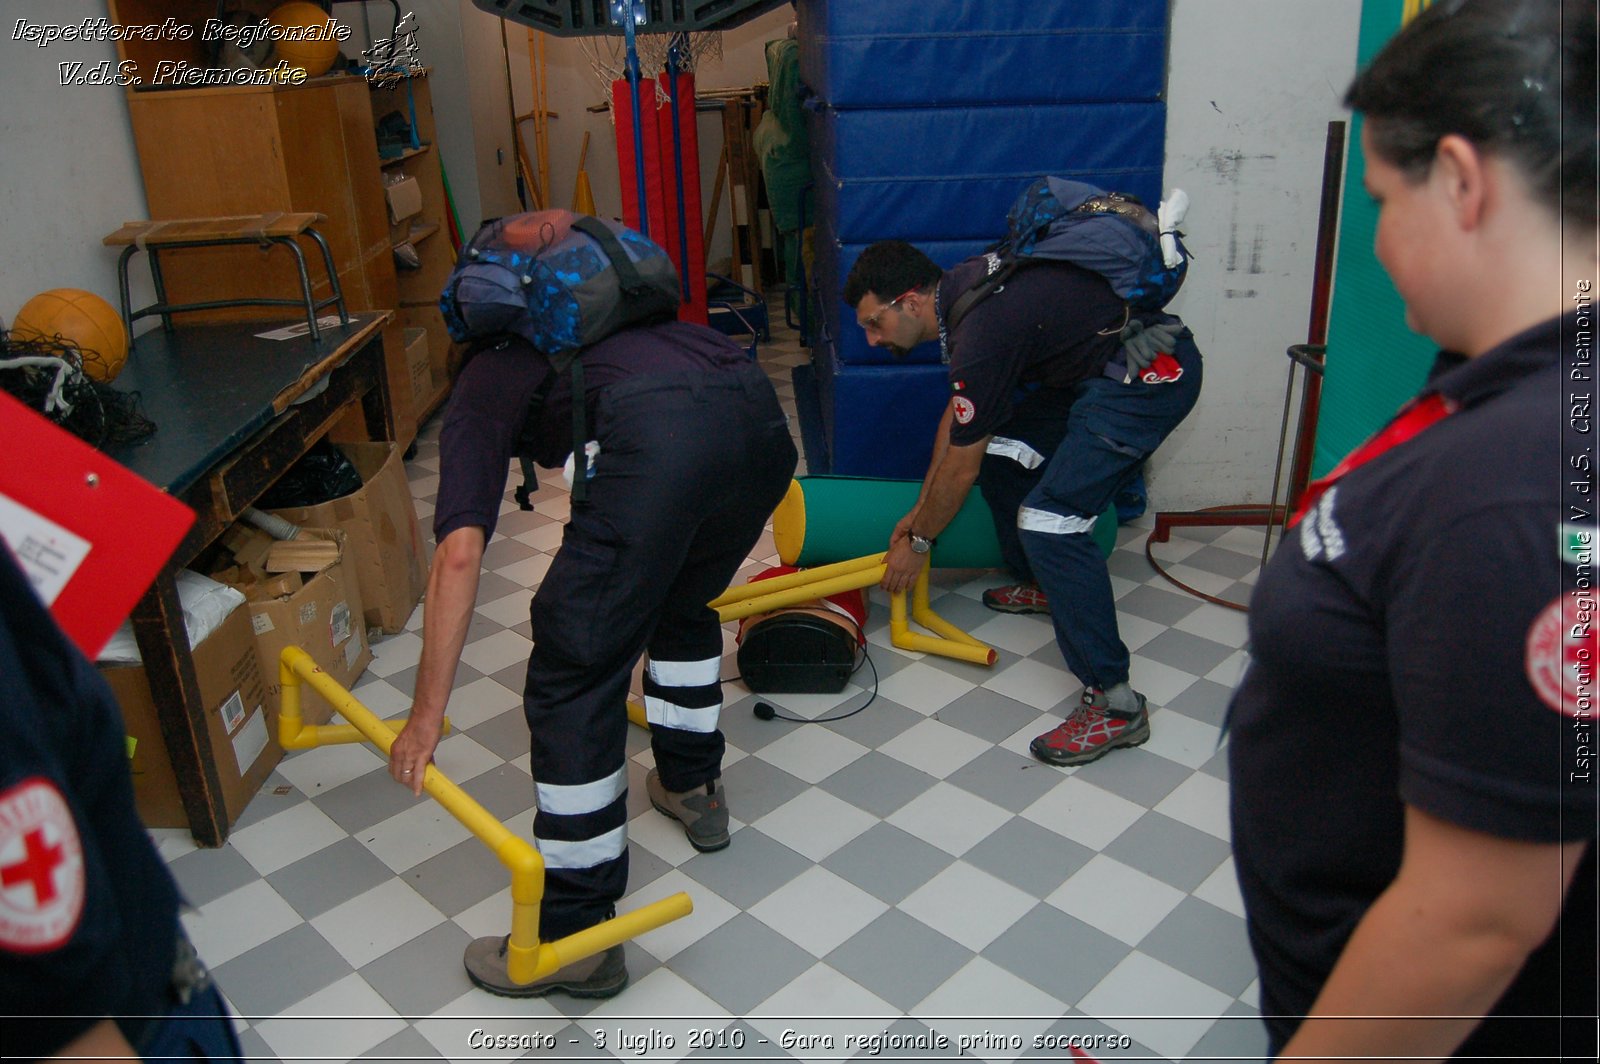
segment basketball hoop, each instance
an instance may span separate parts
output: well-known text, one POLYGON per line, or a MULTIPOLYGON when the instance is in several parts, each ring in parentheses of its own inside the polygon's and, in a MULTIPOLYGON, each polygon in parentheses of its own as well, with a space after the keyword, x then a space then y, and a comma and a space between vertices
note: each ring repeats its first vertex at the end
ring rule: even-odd
MULTIPOLYGON (((638 57, 641 80, 655 83, 657 107, 669 104, 666 90, 655 75, 667 69, 673 42, 678 42, 678 68, 681 73, 690 73, 722 60, 722 33, 718 31, 681 33, 639 33, 635 39, 635 49, 638 57)), ((614 35, 595 35, 579 38, 602 101, 609 106, 615 81, 626 79, 627 60, 625 39, 614 35)))

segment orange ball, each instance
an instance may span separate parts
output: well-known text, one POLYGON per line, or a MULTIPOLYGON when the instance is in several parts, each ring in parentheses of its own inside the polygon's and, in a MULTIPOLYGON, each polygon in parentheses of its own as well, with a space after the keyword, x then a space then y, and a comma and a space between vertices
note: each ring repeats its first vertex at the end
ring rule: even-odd
POLYGON ((127 359, 129 339, 120 314, 116 307, 92 292, 71 288, 58 288, 43 292, 29 299, 17 313, 11 327, 11 335, 18 340, 32 339, 48 341, 57 337, 74 342, 82 351, 84 372, 96 381, 109 382, 119 374, 127 359))
MULTIPOLYGON (((307 77, 315 77, 327 72, 339 57, 339 42, 330 36, 316 40, 277 40, 273 59, 304 70, 307 77)), ((272 25, 286 29, 313 28, 323 30, 331 20, 320 6, 307 0, 292 0, 273 9, 267 19, 272 25)))

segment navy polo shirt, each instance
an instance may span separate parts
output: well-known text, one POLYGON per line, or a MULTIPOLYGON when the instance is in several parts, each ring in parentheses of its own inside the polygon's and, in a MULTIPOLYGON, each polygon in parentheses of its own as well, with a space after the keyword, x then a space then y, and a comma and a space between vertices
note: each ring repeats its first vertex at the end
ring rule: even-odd
MULTIPOLYGON (((0 734, 0 975, 0 1014, 5 1014, 4 1052, 24 1059, 51 1055, 105 1016, 136 1017, 167 1014, 178 927, 179 892, 136 813, 121 715, 111 690, 54 623, 4 545, 0 544, 0 734)), ((123 1028, 134 1039, 141 1024, 123 1028)))
MULTIPOLYGON (((509 338, 472 356, 460 373, 444 413, 440 439, 440 479, 434 517, 436 541, 460 527, 483 527, 486 541, 493 533, 504 497, 507 476, 534 399, 545 390, 537 422, 529 425, 530 457, 540 465, 559 468, 572 452, 571 371, 553 374, 544 356, 520 338, 509 338)), ((594 405, 605 386, 636 376, 722 370, 748 362, 747 353, 721 333, 697 324, 674 322, 626 329, 585 349, 582 359, 590 437, 595 424, 594 405)))
MULTIPOLYGON (((1550 320, 1471 360, 1441 353, 1427 388, 1459 403, 1459 410, 1337 480, 1284 538, 1254 592, 1249 622, 1251 662, 1230 710, 1233 844, 1252 942, 1262 974, 1262 1014, 1305 1014, 1362 916, 1400 868, 1405 805, 1487 835, 1551 843, 1596 837, 1596 793, 1593 778, 1575 778, 1574 729, 1586 726, 1571 691, 1561 693, 1562 599, 1579 586, 1579 560, 1562 546, 1574 515, 1563 512, 1561 489, 1572 447, 1557 320, 1550 320)), ((1554 946, 1535 955, 1496 1011, 1503 1014, 1558 1010, 1562 960, 1554 946)), ((1569 975, 1576 982, 1586 969, 1590 1008, 1594 1000, 1594 856, 1592 847, 1567 902, 1564 935, 1588 953, 1569 975)), ((1290 1018, 1267 1023, 1278 1046, 1299 1022, 1290 1018)), ((1586 518, 1592 556, 1594 517, 1586 518)), ((1510 1055, 1532 1051, 1525 1040, 1510 1055)), ((1493 1039, 1492 1024, 1475 1037, 1493 1039)))
MULTIPOLYGON (((1099 274, 1066 262, 1033 260, 1019 267, 1001 287, 972 306, 947 341, 950 382, 957 401, 950 442, 960 447, 975 444, 1004 425, 1014 411, 1018 388, 1039 385, 1063 389, 1100 374, 1121 348, 1119 333, 1125 321, 1125 304, 1099 274)), ((954 302, 987 274, 994 259, 976 255, 945 271, 938 288, 940 327, 954 302)))

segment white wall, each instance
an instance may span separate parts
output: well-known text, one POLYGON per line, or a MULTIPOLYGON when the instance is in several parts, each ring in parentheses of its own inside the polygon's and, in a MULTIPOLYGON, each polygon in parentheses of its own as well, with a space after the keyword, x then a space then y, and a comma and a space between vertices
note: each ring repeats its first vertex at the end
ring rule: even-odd
MULTIPOLYGON (((1166 183, 1186 190, 1194 201, 1185 232, 1196 262, 1175 308, 1193 326, 1208 360, 1201 404, 1154 461, 1150 480, 1154 507, 1168 509, 1264 500, 1269 490, 1287 367, 1283 348, 1306 338, 1325 124, 1345 115, 1338 101, 1354 70, 1360 0, 1173 0, 1166 183)), ((43 49, 9 39, 16 18, 60 22, 105 15, 103 0, 7 0, 0 38, 0 224, 8 254, 0 258, 0 317, 9 318, 31 294, 57 285, 87 288, 115 302, 115 252, 100 245, 101 236, 147 211, 121 89, 60 86, 57 63, 115 59, 112 44, 55 43, 43 49)), ((470 232, 481 214, 468 65, 476 77, 504 77, 497 35, 481 32, 464 0, 413 0, 423 60, 431 64, 439 139, 464 225, 470 232)), ((552 110, 551 185, 555 205, 570 205, 581 134, 592 133, 587 165, 600 213, 621 212, 610 118, 585 109, 604 98, 578 40, 547 38, 548 96, 552 110)), ((784 33, 794 13, 785 5, 724 34, 724 60, 698 72, 701 87, 743 87, 766 79, 763 43, 784 33)), ((508 25, 518 113, 531 110, 526 31, 508 25)), ((700 116, 704 196, 707 206, 721 134, 718 114, 700 116)), ((391 17, 388 4, 370 4, 375 31, 386 31, 391 17)), ((727 255, 725 199, 712 257, 727 255)), ((359 6, 341 4, 338 15, 359 24, 359 6)), ((136 300, 151 298, 136 269, 136 300)))
MULTIPOLYGON (((11 38, 18 18, 37 23, 63 23, 107 15, 104 0, 7 0, 0 24, 0 233, 6 250, 0 257, 0 318, 9 323, 22 304, 35 293, 58 286, 88 289, 116 306, 118 299, 115 266, 118 250, 101 246, 101 238, 128 220, 146 217, 147 211, 123 90, 113 86, 61 86, 58 63, 117 61, 112 43, 55 42, 43 48, 11 38)), ((135 303, 149 303, 154 299, 141 258, 133 267, 135 303)), ((139 323, 140 331, 153 325, 153 321, 139 323)))
POLYGON ((1306 341, 1327 121, 1348 117, 1339 102, 1354 72, 1361 0, 1173 0, 1169 69, 1166 185, 1187 190, 1193 202, 1184 229, 1193 260, 1186 286, 1172 307, 1191 327, 1206 358, 1204 388, 1198 406, 1153 460, 1149 475, 1153 510, 1265 501, 1269 493, 1288 369, 1285 347, 1306 341))

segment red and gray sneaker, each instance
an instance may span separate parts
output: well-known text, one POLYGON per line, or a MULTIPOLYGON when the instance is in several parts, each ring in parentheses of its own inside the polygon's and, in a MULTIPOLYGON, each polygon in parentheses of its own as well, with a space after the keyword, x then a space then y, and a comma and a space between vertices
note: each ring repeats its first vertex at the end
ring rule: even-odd
POLYGON ((982 602, 988 608, 1001 612, 1017 614, 1049 614, 1049 605, 1047 596, 1036 584, 1021 583, 985 590, 982 594, 982 602))
POLYGON ((1150 731, 1145 696, 1139 695, 1136 716, 1128 717, 1112 713, 1106 704, 1103 692, 1098 689, 1086 689, 1080 707, 1060 725, 1030 742, 1030 751, 1039 759, 1058 766, 1075 766, 1089 763, 1117 748, 1141 745, 1149 739, 1150 731))

